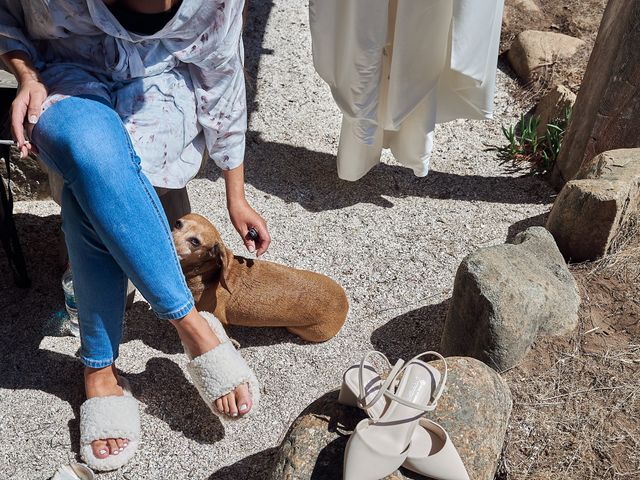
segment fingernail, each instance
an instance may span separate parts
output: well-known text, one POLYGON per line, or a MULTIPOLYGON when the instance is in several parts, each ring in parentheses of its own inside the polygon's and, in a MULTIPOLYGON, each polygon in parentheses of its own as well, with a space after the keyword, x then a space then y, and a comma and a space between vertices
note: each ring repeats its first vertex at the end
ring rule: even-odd
POLYGON ((253 246, 249 246, 248 249, 248 250, 250 253, 254 253, 255 252, 255 248, 253 246))
POLYGON ((241 404, 243 405, 240 405, 239 409, 241 410, 239 411, 244 411, 248 409, 246 408, 248 408, 246 404, 241 404))
POLYGON ((38 120, 38 116, 36 115, 30 115, 28 119, 29 123, 32 124, 36 124, 38 120))
POLYGON ((105 449, 101 449, 100 451, 99 449, 99 454, 101 455, 105 455, 107 452, 107 450, 105 449))

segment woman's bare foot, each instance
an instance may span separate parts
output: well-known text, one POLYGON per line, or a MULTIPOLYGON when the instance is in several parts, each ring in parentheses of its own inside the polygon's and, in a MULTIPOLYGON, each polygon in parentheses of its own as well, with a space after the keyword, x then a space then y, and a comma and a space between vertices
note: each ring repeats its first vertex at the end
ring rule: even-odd
MULTIPOLYGON (((123 396, 123 391, 118 382, 118 376, 114 365, 99 369, 85 367, 84 374, 85 388, 87 399, 114 395, 123 396)), ((128 445, 128 439, 120 438, 107 438, 93 441, 91 445, 95 457, 99 459, 104 459, 111 455, 119 455, 128 445)))
MULTIPOLYGON (((218 346, 220 342, 206 320, 194 308, 184 318, 172 322, 176 329, 181 340, 194 358, 207 352, 218 346)), ((221 412, 233 417, 246 414, 252 409, 252 401, 247 383, 239 386, 232 392, 220 398, 215 401, 215 407, 221 412)))

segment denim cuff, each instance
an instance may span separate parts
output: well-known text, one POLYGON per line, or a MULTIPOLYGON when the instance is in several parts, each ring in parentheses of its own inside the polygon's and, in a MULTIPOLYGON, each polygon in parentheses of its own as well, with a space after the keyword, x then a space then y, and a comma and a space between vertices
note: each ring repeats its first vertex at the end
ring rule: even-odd
POLYGON ((171 312, 163 313, 155 311, 156 316, 164 320, 174 320, 182 318, 188 314, 195 306, 193 302, 189 300, 189 302, 180 308, 171 312))
POLYGON ((89 359, 83 356, 80 356, 80 360, 85 367, 93 368, 97 369, 107 367, 113 364, 115 359, 111 358, 107 360, 95 360, 89 359))

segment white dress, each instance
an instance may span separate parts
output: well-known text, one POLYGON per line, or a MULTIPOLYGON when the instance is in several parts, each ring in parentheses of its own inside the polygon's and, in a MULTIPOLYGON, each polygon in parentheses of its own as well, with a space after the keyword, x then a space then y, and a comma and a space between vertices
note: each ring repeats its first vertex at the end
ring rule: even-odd
POLYGON ((310 19, 314 64, 318 74, 330 85, 333 96, 343 115, 337 164, 339 178, 356 181, 379 163, 382 148, 390 148, 395 158, 420 176, 428 174, 435 124, 459 118, 476 119, 491 119, 492 115, 498 50, 504 0, 310 0, 310 19))

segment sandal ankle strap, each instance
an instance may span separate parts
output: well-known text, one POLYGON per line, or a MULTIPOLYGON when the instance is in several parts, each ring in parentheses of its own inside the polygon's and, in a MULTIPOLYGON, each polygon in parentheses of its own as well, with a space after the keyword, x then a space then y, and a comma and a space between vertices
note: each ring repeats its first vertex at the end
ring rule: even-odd
POLYGON ((446 359, 440 354, 434 351, 426 351, 415 356, 407 362, 402 367, 396 374, 397 377, 404 373, 407 367, 413 362, 425 356, 430 355, 435 356, 442 360, 444 365, 444 370, 437 385, 435 390, 432 394, 430 402, 425 405, 417 404, 404 399, 398 396, 387 388, 383 393, 384 396, 405 406, 419 410, 424 412, 433 411, 437 406, 438 401, 442 394, 447 380, 448 370, 446 359))
POLYGON ((369 413, 368 409, 376 403, 390 388, 396 379, 404 364, 403 360, 399 359, 393 367, 387 357, 381 352, 372 350, 366 353, 360 363, 358 375, 359 385, 359 394, 357 400, 358 406, 369 413), (364 370, 368 360, 372 355, 376 355, 383 359, 387 367, 390 371, 387 377, 372 400, 365 402, 366 398, 366 391, 364 381, 364 370))

